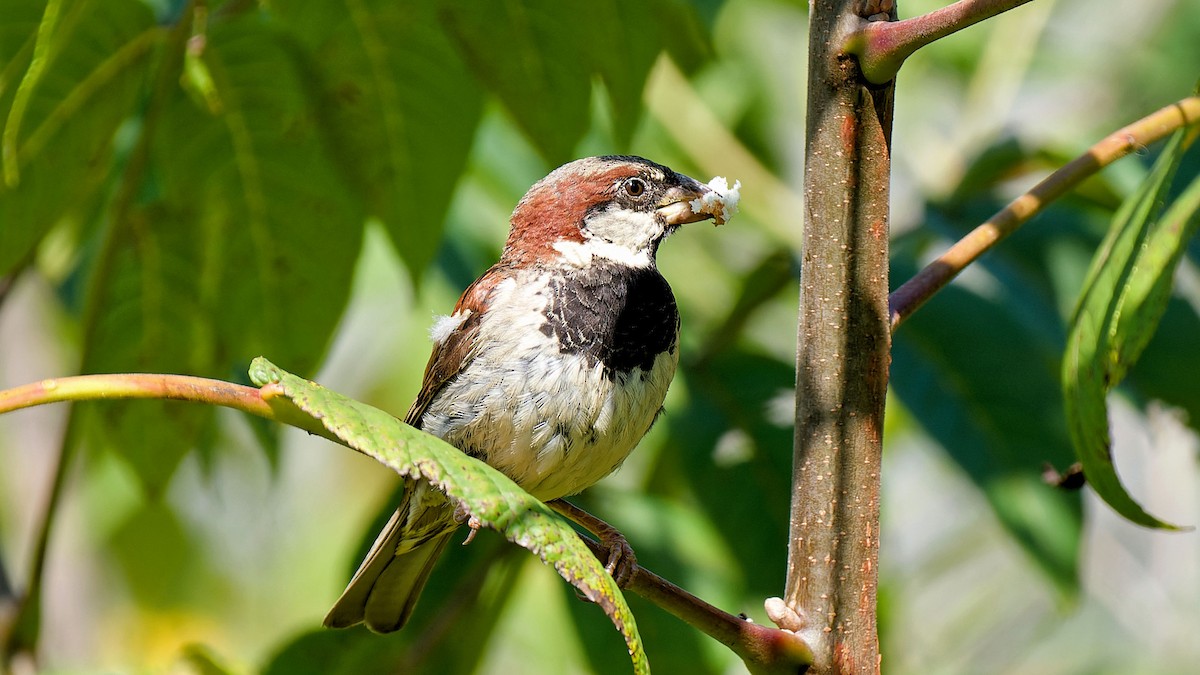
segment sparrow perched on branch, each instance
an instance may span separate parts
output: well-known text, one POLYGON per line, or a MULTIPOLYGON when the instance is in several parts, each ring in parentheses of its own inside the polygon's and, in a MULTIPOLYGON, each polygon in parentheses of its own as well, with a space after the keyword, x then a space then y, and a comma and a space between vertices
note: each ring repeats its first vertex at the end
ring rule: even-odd
MULTIPOLYGON (((499 261, 466 289, 450 316, 440 318, 430 331, 434 345, 420 392, 404 420, 491 464, 537 498, 547 501, 578 493, 617 469, 657 418, 678 362, 679 317, 671 288, 655 267, 658 245, 681 225, 713 217, 719 224, 725 217, 721 196, 706 185, 653 162, 629 155, 580 159, 558 168, 528 190, 511 217, 511 230, 499 261)), ((409 480, 397 510, 324 622, 329 627, 344 627, 363 622, 375 632, 397 631, 406 623, 438 557, 461 521, 449 499, 428 484, 409 480)))

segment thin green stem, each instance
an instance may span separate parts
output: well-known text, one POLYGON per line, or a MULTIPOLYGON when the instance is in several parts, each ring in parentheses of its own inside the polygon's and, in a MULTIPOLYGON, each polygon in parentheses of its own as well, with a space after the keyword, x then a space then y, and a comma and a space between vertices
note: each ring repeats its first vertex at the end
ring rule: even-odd
POLYGON ((1179 128, 1200 123, 1200 96, 1190 96, 1170 105, 1110 134, 1082 154, 1047 177, 957 242, 947 251, 889 295, 890 322, 893 330, 969 265, 993 246, 1043 210, 1047 206, 1111 163, 1165 137, 1179 128))
POLYGON ((872 84, 883 84, 892 80, 905 60, 918 49, 936 40, 1026 3, 1031 0, 960 0, 953 4, 920 16, 900 21, 864 21, 846 37, 843 48, 845 52, 857 56, 864 76, 872 84))

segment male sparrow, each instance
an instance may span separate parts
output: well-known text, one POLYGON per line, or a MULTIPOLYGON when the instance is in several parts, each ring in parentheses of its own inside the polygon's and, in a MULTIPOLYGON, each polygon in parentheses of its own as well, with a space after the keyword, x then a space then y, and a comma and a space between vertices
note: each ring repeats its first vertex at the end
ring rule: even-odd
MULTIPOLYGON (((656 267, 657 246, 680 225, 712 217, 723 223, 720 195, 695 180, 637 156, 605 156, 577 160, 556 169, 529 190, 512 213, 510 233, 499 261, 466 289, 450 316, 438 319, 430 333, 434 344, 421 389, 404 421, 437 436, 504 473, 536 498, 547 501, 578 493, 618 468, 658 416, 678 362, 679 317, 671 289, 656 267)), ((375 632, 397 631, 406 623, 441 551, 461 522, 448 498, 426 483, 407 480, 400 505, 324 622, 329 627, 346 627, 361 622, 375 632)))

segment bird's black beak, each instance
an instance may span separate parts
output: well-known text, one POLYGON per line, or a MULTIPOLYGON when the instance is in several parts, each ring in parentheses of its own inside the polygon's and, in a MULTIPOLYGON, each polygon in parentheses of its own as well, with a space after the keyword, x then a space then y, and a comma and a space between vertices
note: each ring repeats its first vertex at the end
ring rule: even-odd
POLYGON ((712 213, 705 213, 694 210, 692 202, 703 198, 705 194, 712 192, 711 188, 687 176, 679 175, 680 184, 669 188, 664 194, 658 205, 656 211, 669 226, 677 226, 702 220, 713 218, 712 213))

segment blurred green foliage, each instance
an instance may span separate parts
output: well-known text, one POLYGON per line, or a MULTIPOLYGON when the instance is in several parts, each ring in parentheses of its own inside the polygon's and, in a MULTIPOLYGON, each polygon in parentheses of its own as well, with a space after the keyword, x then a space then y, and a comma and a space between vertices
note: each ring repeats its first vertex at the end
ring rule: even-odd
MULTIPOLYGON (((664 246, 658 262, 677 293, 684 323, 683 364, 661 421, 622 470, 580 500, 627 533, 644 564, 721 607, 763 620, 762 599, 783 590, 788 519, 799 196, 803 162, 804 6, 784 0, 537 2, 383 1, 4 0, 0 5, 0 287, 0 384, 74 372, 161 371, 241 379, 255 355, 396 413, 408 407, 427 355, 426 327, 500 251, 512 207, 527 187, 560 162, 589 153, 636 152, 702 179, 718 173, 744 181, 743 213, 729 227, 685 229, 664 246)), ((392 637, 316 628, 391 501, 386 470, 326 446, 275 433, 195 406, 136 402, 77 407, 81 468, 71 472, 47 579, 42 652, 49 672, 146 672, 176 666, 198 672, 624 672, 629 658, 608 621, 529 557, 487 533, 442 560, 410 628, 392 637)), ((1194 535, 1167 543, 1113 524, 1103 506, 1041 482, 1044 461, 1063 470, 1073 457, 1057 380, 1070 318, 1091 258, 1119 204, 1147 174, 1156 148, 1109 170, 1020 230, 896 332, 886 449, 882 577, 884 657, 888 672, 1176 672, 1195 662, 1200 588, 1185 570, 1200 554, 1194 535)), ((1200 17, 1185 0, 1156 0, 1097 9, 1085 0, 1040 0, 918 52, 899 76, 894 147, 893 287, 1043 174, 1115 128, 1189 93, 1200 61, 1200 17)), ((1191 245, 1159 330, 1115 397, 1132 412, 1115 415, 1116 460, 1134 451, 1128 437, 1200 422, 1200 296, 1195 283, 1200 247, 1191 245), (1158 414, 1164 402, 1188 416, 1158 414)), ((58 418, 0 417, 0 578, 21 589, 58 418)), ((650 661, 661 672, 729 672, 737 658, 660 610, 631 598, 650 661)), ((1168 452, 1138 454, 1148 468, 1120 466, 1137 498, 1195 489, 1194 448, 1175 471, 1160 468, 1168 452)), ((1163 518, 1195 524, 1200 509, 1168 503, 1163 518)), ((899 4, 904 17, 944 4, 918 0, 899 4)), ((1196 176, 1200 157, 1185 155, 1178 175, 1196 176)))

